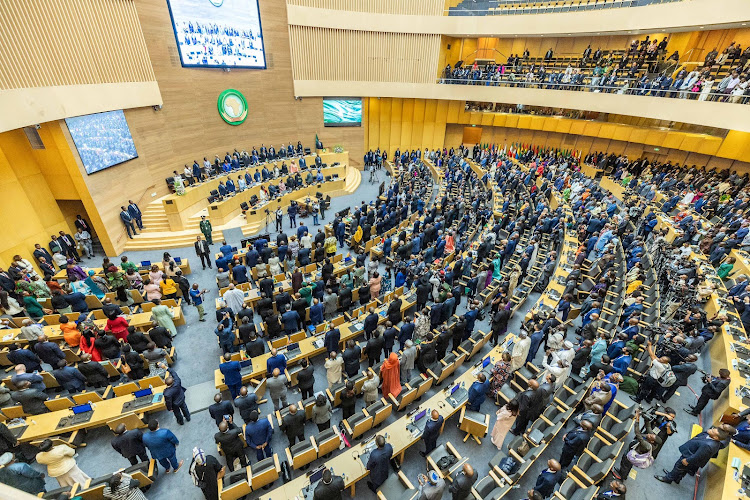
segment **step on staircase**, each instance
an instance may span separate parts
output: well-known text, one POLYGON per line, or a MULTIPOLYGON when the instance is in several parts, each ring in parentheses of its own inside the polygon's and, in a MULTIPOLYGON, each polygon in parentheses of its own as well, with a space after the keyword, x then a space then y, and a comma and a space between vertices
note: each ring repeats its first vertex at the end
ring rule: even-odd
MULTIPOLYGON (((160 199, 149 204, 142 212, 142 220, 144 227, 133 239, 129 239, 125 246, 125 250, 137 250, 164 249, 184 247, 192 245, 200 233, 199 227, 200 219, 200 213, 190 217, 186 229, 182 231, 170 231, 168 220, 160 199)), ((213 228, 212 235, 214 242, 221 242, 223 238, 223 231, 213 228)))
MULTIPOLYGON (((347 166, 344 189, 339 190, 324 194, 332 196, 331 198, 348 195, 354 193, 361 183, 362 178, 362 174, 360 170, 351 166, 347 166)), ((258 222, 242 225, 241 229, 243 236, 252 236, 258 233, 265 228, 265 218, 258 222)), ((275 230, 275 219, 272 213, 268 226, 271 231, 275 230)), ((286 210, 286 205, 282 209, 286 210)))

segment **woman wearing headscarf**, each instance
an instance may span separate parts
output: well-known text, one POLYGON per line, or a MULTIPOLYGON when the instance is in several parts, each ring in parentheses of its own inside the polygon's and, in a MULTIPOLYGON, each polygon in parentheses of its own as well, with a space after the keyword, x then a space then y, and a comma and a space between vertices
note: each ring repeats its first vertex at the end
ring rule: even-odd
POLYGON ((195 447, 193 450, 193 458, 189 468, 189 472, 193 481, 201 490, 206 500, 218 500, 218 479, 223 478, 226 470, 218 461, 214 456, 206 454, 202 449, 195 447))
POLYGON ((89 270, 88 275, 84 282, 88 287, 93 295, 100 299, 104 298, 105 294, 108 290, 108 286, 105 280, 97 276, 94 270, 89 270))
POLYGON ((393 397, 397 397, 401 393, 400 372, 400 364, 398 356, 394 351, 389 356, 385 361, 381 367, 380 374, 380 378, 382 382, 382 393, 386 398, 390 393, 393 397))

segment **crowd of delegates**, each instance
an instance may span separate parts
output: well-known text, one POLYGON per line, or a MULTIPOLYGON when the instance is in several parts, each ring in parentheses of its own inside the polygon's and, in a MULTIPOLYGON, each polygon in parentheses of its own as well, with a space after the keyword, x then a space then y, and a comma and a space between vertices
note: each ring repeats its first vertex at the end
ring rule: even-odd
MULTIPOLYGON (((498 392, 514 371, 531 361, 545 369, 545 374, 498 411, 491 442, 501 449, 506 433, 521 434, 540 415, 554 393, 568 378, 595 379, 575 418, 577 427, 566 434, 560 460, 550 459, 528 497, 548 498, 621 390, 640 403, 669 403, 678 388, 686 385, 708 343, 726 317, 706 318, 697 306, 678 316, 667 332, 655 339, 639 325, 645 310, 642 257, 663 248, 664 232, 640 216, 653 187, 663 192, 682 191, 674 206, 685 203, 723 221, 723 230, 709 239, 726 247, 725 239, 742 240, 747 234, 745 187, 747 179, 725 172, 685 169, 593 153, 585 160, 612 170, 617 178, 643 196, 620 202, 578 171, 578 160, 548 150, 523 152, 515 162, 494 148, 454 149, 394 152, 396 174, 383 199, 355 207, 348 224, 337 216, 332 237, 320 231, 312 239, 306 226, 289 217, 293 235, 278 234, 276 256, 263 239, 256 241, 242 258, 224 243, 217 266, 219 287, 227 287, 222 306, 216 313, 218 343, 225 355, 219 367, 230 390, 231 401, 218 394, 208 410, 218 426, 213 440, 222 445, 229 470, 248 464, 235 411, 246 425, 245 441, 258 460, 271 456, 273 428, 262 414, 256 395, 242 384, 241 368, 251 361, 232 361, 235 339, 250 359, 266 352, 266 340, 324 323, 326 385, 346 382, 342 397, 342 419, 354 414, 359 404, 350 377, 359 373, 362 348, 371 367, 381 364, 376 372, 369 371, 363 387, 365 405, 377 400, 379 394, 397 396, 415 369, 424 374, 471 335, 485 312, 477 297, 492 281, 499 282, 498 292, 489 301, 493 346, 506 334, 513 291, 536 262, 540 242, 547 236, 552 248, 542 264, 541 290, 556 270, 556 250, 566 229, 577 235, 580 245, 556 310, 539 310, 523 323, 517 343, 497 361, 488 378, 480 372, 469 388, 468 408, 480 412, 488 395, 498 403, 498 392), (402 298, 390 301, 384 325, 372 308, 362 316, 364 345, 349 341, 339 353, 340 331, 325 321, 401 286, 414 291, 417 314, 402 316, 402 298), (627 292, 618 326, 605 329, 599 317, 606 292, 615 282, 616 253, 625 253, 627 292), (251 310, 235 285, 250 281, 255 266, 262 297, 251 310), (348 242, 355 268, 336 277, 330 258, 348 242), (444 171, 444 192, 431 203, 427 197, 432 180, 426 160, 444 171), (292 292, 277 290, 264 265, 292 273, 292 292), (307 283, 301 271, 314 247, 322 278, 307 283), (384 262, 369 258, 362 248, 372 233, 378 236, 384 262), (599 262, 595 284, 587 293, 583 291, 585 260, 599 262), (381 236, 416 212, 421 218, 391 237, 381 236), (649 367, 639 379, 631 369, 634 358, 650 358, 649 367), (574 214, 568 219, 561 205, 552 210, 549 200, 554 189, 574 214), (445 325, 465 299, 465 311, 450 331, 445 325), (572 307, 580 307, 580 322, 566 322, 572 307), (521 257, 510 273, 500 273, 515 254, 521 257), (454 252, 460 257, 444 268, 440 259, 454 252), (500 194, 501 206, 493 207, 490 186, 500 194), (469 157, 484 169, 479 177, 469 164, 469 157), (529 229, 531 236, 525 246, 519 245, 520 236, 529 229), (475 227, 481 228, 477 241, 467 239, 475 227), (354 288, 359 292, 359 303, 351 302, 354 288)), ((180 424, 191 420, 178 374, 166 365, 166 352, 176 331, 159 298, 175 296, 178 288, 200 306, 202 291, 181 281, 173 260, 165 253, 162 272, 156 266, 140 283, 146 298, 157 304, 150 342, 126 323, 119 306, 128 304, 127 289, 139 287, 140 272, 123 256, 120 269, 105 260, 102 285, 118 291, 117 301, 103 300, 107 325, 102 331, 86 319, 74 326, 61 317, 66 342, 86 353, 77 368, 68 366, 59 347, 48 340, 32 320, 22 329, 33 349, 11 348, 8 358, 16 364, 13 382, 18 390, 0 395, 2 401, 21 404, 27 414, 46 413, 44 380, 33 373, 49 366, 63 388, 71 392, 108 384, 107 372, 94 361, 123 359, 133 380, 151 373, 166 377, 165 402, 180 424)), ((673 470, 658 480, 678 483, 685 474, 694 474, 730 439, 749 447, 750 433, 744 423, 738 430, 723 424, 685 442, 673 470)), ((182 467, 175 454, 176 437, 153 420, 147 432, 117 428, 113 447, 132 463, 146 457, 146 447, 168 472, 182 467)), ((674 430, 675 411, 668 406, 647 420, 639 414, 633 449, 656 456, 674 430)), ((281 375, 288 364, 285 356, 272 349, 266 365, 268 395, 275 410, 294 403, 297 397, 281 375)), ((189 470, 208 498, 217 498, 216 481, 226 470, 216 458, 195 447, 189 470)), ((393 450, 381 435, 367 464, 373 491, 388 477, 393 450)), ((688 412, 698 415, 729 386, 729 371, 720 369, 717 376, 707 376, 699 400, 688 412)), ((291 408, 280 425, 291 445, 306 437, 305 415, 291 408)), ((332 402, 319 393, 311 415, 319 431, 332 426, 332 402)), ((301 398, 315 395, 314 359, 304 360, 297 376, 301 398)), ((454 498, 465 498, 479 474, 468 464, 450 486, 454 498)), ((623 496, 629 470, 643 465, 623 456, 608 492, 623 496)), ((443 418, 433 412, 423 434, 426 455, 435 448, 443 418)), ((316 489, 316 498, 335 498, 344 481, 328 472, 316 489)), ((679 272, 689 255, 678 240, 665 260, 679 272)), ((739 303, 750 302, 748 279, 742 276, 729 293, 739 303)), ((442 492, 446 485, 436 477, 418 477, 422 492, 442 492)), ((12 439, 6 449, 25 459, 29 454, 12 439)), ((82 477, 71 465, 60 483, 82 477)), ((700 232, 700 220, 686 221, 684 231, 696 226, 700 232)), ((65 264, 71 278, 77 274, 75 262, 65 264)), ((71 462, 62 448, 55 459, 71 462)), ((684 273, 686 282, 697 281, 697 274, 684 273)))
MULTIPOLYGON (((491 63, 481 66, 476 62, 470 67, 457 63, 456 67, 446 66, 443 72, 443 83, 495 86, 499 85, 522 86, 568 90, 586 90, 611 93, 744 103, 749 102, 750 47, 743 50, 734 41, 720 56, 715 48, 706 56, 704 64, 689 71, 684 67, 672 68, 662 71, 658 71, 657 56, 663 54, 666 47, 666 40, 657 43, 656 39, 649 41, 648 37, 643 41, 634 40, 629 49, 617 57, 606 55, 599 48, 592 54, 590 45, 584 52, 578 67, 571 63, 565 68, 546 68, 545 64, 552 59, 552 48, 545 55, 544 60, 538 63, 529 61, 527 50, 522 57, 511 55, 505 64, 491 63), (726 75, 722 78, 715 77, 719 68, 726 69, 726 75)), ((664 60, 679 63, 679 55, 677 51, 664 60)))

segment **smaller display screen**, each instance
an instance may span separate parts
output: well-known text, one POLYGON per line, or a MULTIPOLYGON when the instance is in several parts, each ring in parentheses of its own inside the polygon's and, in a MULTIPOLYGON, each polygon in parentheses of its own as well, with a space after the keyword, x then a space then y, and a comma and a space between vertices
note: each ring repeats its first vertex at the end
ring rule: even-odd
POLYGON ((362 116, 362 99, 351 99, 323 98, 324 116, 324 127, 346 127, 351 126, 356 127, 361 126, 362 116))

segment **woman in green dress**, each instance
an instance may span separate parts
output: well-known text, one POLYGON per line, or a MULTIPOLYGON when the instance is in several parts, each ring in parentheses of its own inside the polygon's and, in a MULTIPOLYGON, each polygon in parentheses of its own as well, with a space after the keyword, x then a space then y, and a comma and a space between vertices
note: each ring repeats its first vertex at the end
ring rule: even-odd
POLYGON ((106 277, 111 289, 116 292, 116 299, 122 304, 120 305, 127 304, 132 299, 127 292, 128 285, 128 281, 124 274, 114 265, 110 265, 107 269, 106 277))
POLYGON ((46 314, 52 314, 52 310, 48 309, 44 309, 41 304, 37 301, 35 297, 31 295, 28 291, 23 291, 23 304, 29 316, 30 317, 36 320, 40 319, 46 314))
POLYGON ((493 270, 492 274, 493 280, 502 280, 502 276, 501 272, 502 268, 502 261, 500 256, 499 256, 492 262, 493 264, 493 270))
POLYGON ((154 320, 162 327, 168 330, 173 338, 177 333, 176 328, 173 321, 173 317, 171 309, 165 305, 161 305, 160 299, 153 299, 154 306, 151 311, 154 320))
POLYGON ((726 279, 733 268, 733 266, 736 261, 735 257, 728 257, 726 261, 719 266, 717 270, 717 274, 722 280, 726 279))

